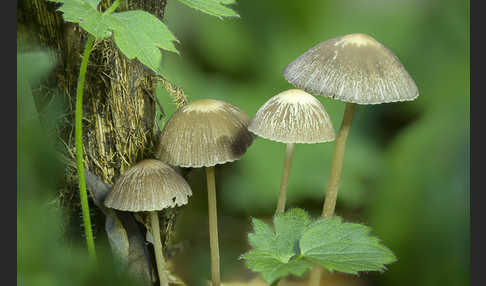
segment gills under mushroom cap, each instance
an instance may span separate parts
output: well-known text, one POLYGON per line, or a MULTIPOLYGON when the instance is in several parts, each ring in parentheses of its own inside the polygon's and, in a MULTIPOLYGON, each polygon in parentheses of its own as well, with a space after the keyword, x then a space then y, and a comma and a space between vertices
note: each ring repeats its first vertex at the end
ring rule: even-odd
POLYGON ((264 138, 279 142, 288 143, 317 143, 333 141, 335 138, 335 134, 333 126, 329 116, 320 102, 320 101, 305 91, 297 89, 290 89, 276 95, 271 98, 260 108, 252 119, 248 128, 252 132, 257 135, 264 138))
POLYGON ((240 159, 246 151, 253 141, 254 137, 247 129, 249 119, 247 115, 237 107, 226 102, 212 99, 200 99, 191 102, 182 107, 173 114, 164 127, 160 140, 160 151, 159 158, 163 161, 171 165, 186 167, 210 167, 218 164, 222 164, 240 159))
POLYGON ((311 93, 336 99, 346 102, 362 104, 378 104, 383 103, 414 100, 419 94, 415 83, 396 56, 387 48, 370 36, 363 34, 350 34, 325 41, 311 48, 288 65, 284 70, 283 74, 286 79, 297 88, 303 89, 311 93))
POLYGON ((188 197, 192 195, 190 187, 183 177, 166 164, 158 160, 146 159, 136 164, 120 175, 109 194, 107 196, 104 203, 107 207, 119 210, 136 212, 143 211, 159 211, 166 208, 184 205, 188 203, 188 197))

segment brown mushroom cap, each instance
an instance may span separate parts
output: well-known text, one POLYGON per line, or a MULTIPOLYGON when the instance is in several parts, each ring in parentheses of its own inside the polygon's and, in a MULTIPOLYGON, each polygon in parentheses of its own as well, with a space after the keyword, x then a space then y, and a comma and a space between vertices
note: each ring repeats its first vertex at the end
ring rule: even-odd
POLYGON ((104 202, 105 206, 118 210, 135 212, 144 211, 159 211, 166 208, 184 205, 188 203, 188 197, 192 195, 190 187, 183 177, 166 164, 158 160, 146 159, 136 164, 120 175, 104 202))
POLYGON ((311 48, 287 66, 284 70, 283 75, 293 85, 314 94, 334 98, 346 102, 362 104, 378 104, 383 103, 414 100, 419 94, 415 83, 398 59, 391 51, 373 38, 364 34, 349 34, 325 41, 311 48))
POLYGON ((160 141, 160 151, 159 158, 163 161, 171 165, 186 167, 209 167, 218 164, 222 164, 240 159, 252 142, 254 137, 247 129, 249 119, 247 115, 237 107, 226 102, 212 99, 200 99, 191 102, 177 110, 171 117, 166 124, 163 129, 160 141))
POLYGON ((248 128, 252 132, 261 137, 278 142, 289 143, 317 143, 333 141, 335 138, 335 134, 333 126, 329 116, 320 101, 305 91, 297 89, 291 89, 275 95, 271 98, 260 108, 252 119, 248 128))

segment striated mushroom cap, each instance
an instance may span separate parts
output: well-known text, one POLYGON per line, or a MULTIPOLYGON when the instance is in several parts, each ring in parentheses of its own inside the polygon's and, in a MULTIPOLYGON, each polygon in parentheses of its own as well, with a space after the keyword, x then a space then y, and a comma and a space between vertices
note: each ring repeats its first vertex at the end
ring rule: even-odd
POLYGON ((296 87, 314 94, 333 98, 346 102, 361 104, 375 104, 414 100, 419 94, 415 83, 396 56, 387 48, 370 36, 363 34, 350 34, 325 41, 313 47, 289 64, 284 70, 283 74, 286 80, 296 87))
POLYGON ((160 151, 159 158, 163 161, 171 165, 186 167, 210 167, 218 164, 222 164, 240 159, 246 151, 253 141, 254 137, 247 129, 249 119, 247 115, 237 107, 233 105, 223 101, 211 99, 200 99, 191 102, 182 107, 173 114, 164 127, 160 140, 160 151))
POLYGON ((183 177, 166 164, 158 160, 146 159, 136 164, 120 175, 104 202, 105 206, 118 210, 135 212, 146 211, 159 211, 166 208, 184 205, 188 203, 188 197, 192 195, 190 187, 183 177))
POLYGON ((335 134, 333 126, 329 116, 320 101, 305 91, 297 89, 291 89, 275 95, 271 98, 260 108, 252 119, 248 128, 248 130, 261 137, 274 141, 286 143, 317 143, 333 141, 335 138, 335 134))

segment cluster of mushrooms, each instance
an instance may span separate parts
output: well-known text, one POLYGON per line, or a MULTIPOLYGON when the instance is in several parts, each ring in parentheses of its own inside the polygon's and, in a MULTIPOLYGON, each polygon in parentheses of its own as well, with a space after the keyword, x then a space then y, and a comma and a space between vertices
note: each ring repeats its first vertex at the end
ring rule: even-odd
POLYGON ((413 80, 393 53, 370 36, 363 34, 350 34, 325 41, 307 51, 287 66, 283 73, 285 78, 297 88, 284 91, 272 97, 259 109, 251 120, 241 109, 227 102, 211 99, 201 99, 190 102, 177 110, 169 119, 161 132, 158 160, 148 159, 141 161, 120 175, 104 203, 108 207, 122 211, 147 212, 151 222, 151 229, 160 285, 167 286, 168 282, 162 250, 157 211, 186 204, 192 194, 190 186, 171 166, 190 168, 205 168, 207 179, 212 286, 221 286, 214 166, 240 159, 254 140, 255 135, 274 141, 285 143, 286 147, 284 166, 276 212, 285 211, 286 193, 295 143, 307 144, 336 141, 330 177, 323 209, 323 217, 333 216, 346 140, 357 104, 375 104, 414 100, 418 95, 418 90, 413 80), (337 138, 330 118, 320 101, 309 93, 333 98, 346 102, 343 120, 337 138))

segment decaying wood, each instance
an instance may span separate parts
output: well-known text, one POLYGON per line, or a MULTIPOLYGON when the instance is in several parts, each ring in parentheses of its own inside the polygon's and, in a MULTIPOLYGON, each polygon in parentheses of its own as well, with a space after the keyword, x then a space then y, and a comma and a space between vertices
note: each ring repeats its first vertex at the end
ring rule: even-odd
MULTIPOLYGON (((154 101, 155 85, 156 81, 153 73, 136 60, 128 60, 118 49, 111 38, 95 42, 94 49, 90 57, 85 86, 83 108, 83 141, 85 161, 85 167, 108 184, 113 184, 118 175, 134 163, 146 158, 154 158, 158 129, 155 123, 156 105, 154 101)), ((55 12, 59 4, 38 0, 21 0, 18 5, 17 20, 20 33, 19 42, 19 50, 38 46, 49 49, 57 59, 57 65, 54 72, 42 83, 42 88, 33 89, 38 110, 42 111, 45 102, 50 101, 52 96, 64 96, 67 103, 64 123, 59 126, 59 136, 65 147, 63 153, 67 162, 64 185, 60 193, 62 204, 71 216, 77 218, 80 209, 78 195, 77 173, 75 161, 74 118, 76 84, 78 76, 82 53, 87 36, 77 25, 62 21, 62 12, 55 12), (45 93, 45 90, 58 91, 45 93)), ((127 0, 116 10, 143 9, 162 19, 167 0, 127 0)), ((170 237, 174 216, 172 212, 161 218, 166 225, 161 227, 163 237, 170 237)), ((103 0, 100 7, 104 9, 111 4, 111 0, 103 0)), ((96 223, 96 214, 94 220, 101 231, 103 223, 96 223)), ((67 221, 66 226, 74 223, 67 221)))

